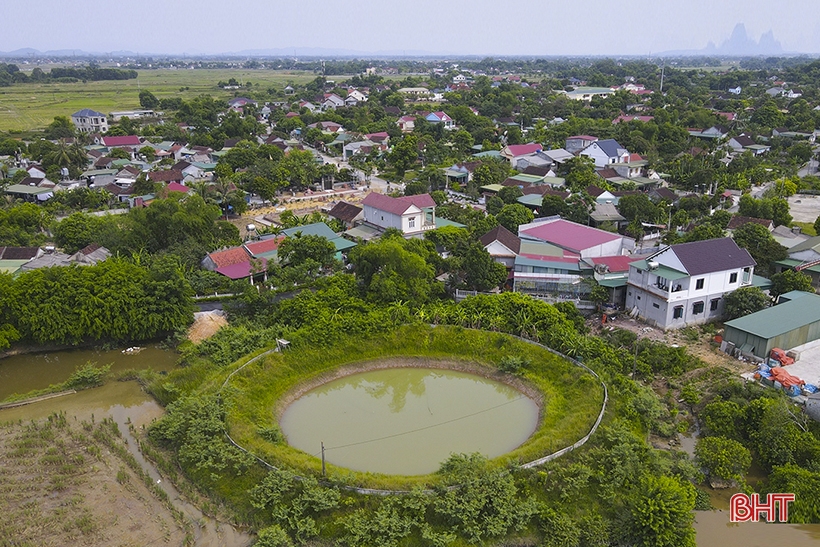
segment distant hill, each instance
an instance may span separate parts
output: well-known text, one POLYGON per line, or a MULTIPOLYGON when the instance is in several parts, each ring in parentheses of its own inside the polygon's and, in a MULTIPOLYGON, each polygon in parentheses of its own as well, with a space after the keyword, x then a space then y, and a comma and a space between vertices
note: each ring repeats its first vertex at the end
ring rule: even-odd
POLYGON ((698 50, 680 50, 661 52, 657 56, 762 56, 793 55, 797 53, 784 51, 780 42, 776 40, 771 30, 763 34, 758 41, 748 36, 744 23, 738 23, 734 28, 730 37, 719 46, 710 41, 705 48, 698 50))

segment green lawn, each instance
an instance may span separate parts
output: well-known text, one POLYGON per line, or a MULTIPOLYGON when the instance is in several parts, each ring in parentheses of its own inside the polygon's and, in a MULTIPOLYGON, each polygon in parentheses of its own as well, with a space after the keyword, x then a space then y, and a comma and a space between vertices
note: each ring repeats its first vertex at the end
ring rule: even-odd
POLYGON ((138 94, 140 90, 149 90, 159 98, 179 97, 187 99, 203 94, 227 98, 234 96, 238 90, 223 90, 216 87, 217 82, 233 78, 242 83, 252 82, 254 88, 279 90, 289 83, 299 84, 308 82, 316 77, 313 73, 304 71, 290 71, 223 69, 171 70, 139 70, 139 78, 130 80, 77 83, 21 84, 0 88, 0 131, 22 132, 45 128, 55 116, 68 115, 87 107, 107 114, 113 111, 139 108, 138 94))

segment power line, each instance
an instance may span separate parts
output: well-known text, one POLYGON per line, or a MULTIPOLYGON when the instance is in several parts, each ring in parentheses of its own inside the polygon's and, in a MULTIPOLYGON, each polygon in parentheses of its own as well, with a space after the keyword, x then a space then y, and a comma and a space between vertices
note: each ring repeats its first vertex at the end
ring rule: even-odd
MULTIPOLYGON (((325 447, 325 452, 331 450, 344 448, 371 443, 414 433, 448 424, 491 411, 496 409, 516 402, 526 397, 522 395, 514 399, 486 409, 438 423, 403 432, 363 441, 356 442, 332 447, 325 447)), ((316 457, 318 454, 314 454, 316 457)))

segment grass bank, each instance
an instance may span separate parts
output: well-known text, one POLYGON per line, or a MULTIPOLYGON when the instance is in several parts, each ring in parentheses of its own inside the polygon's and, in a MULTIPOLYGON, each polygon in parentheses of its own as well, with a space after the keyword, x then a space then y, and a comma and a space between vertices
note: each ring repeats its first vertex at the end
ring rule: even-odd
MULTIPOLYGON (((595 421, 603 400, 603 391, 598 381, 590 374, 544 349, 503 334, 450 327, 434 327, 413 325, 400 328, 388 334, 365 339, 351 339, 329 348, 300 348, 269 355, 246 367, 233 377, 223 392, 229 433, 238 443, 269 463, 291 468, 302 474, 317 475, 321 473, 321 461, 282 442, 271 442, 271 429, 277 430, 278 416, 290 400, 306 389, 338 375, 340 367, 350 372, 387 366, 384 362, 397 358, 419 360, 427 366, 445 366, 466 370, 513 385, 540 403, 541 413, 536 431, 527 441, 515 450, 494 460, 494 465, 520 464, 540 457, 570 445, 585 435, 595 421), (497 367, 502 358, 515 356, 528 363, 514 376, 501 373, 497 367)), ((370 488, 401 489, 437 483, 437 475, 403 476, 363 473, 328 465, 328 475, 334 482, 370 488)), ((244 359, 228 371, 222 371, 206 382, 212 390, 231 372, 248 360, 244 359)))

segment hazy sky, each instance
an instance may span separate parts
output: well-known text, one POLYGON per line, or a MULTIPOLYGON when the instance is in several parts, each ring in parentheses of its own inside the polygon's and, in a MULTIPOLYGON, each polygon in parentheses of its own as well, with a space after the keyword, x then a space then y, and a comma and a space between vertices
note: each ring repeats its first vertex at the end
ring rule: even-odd
POLYGON ((744 23, 750 37, 756 40, 769 29, 787 52, 820 53, 820 9, 816 0, 596 0, 536 2, 519 0, 364 0, 342 1, 320 0, 248 0, 233 2, 209 0, 142 0, 135 2, 88 0, 32 0, 17 2, 8 0, 0 10, 3 22, 0 34, 0 52, 29 47, 43 51, 51 49, 78 49, 102 52, 118 50, 161 53, 215 53, 257 49, 307 47, 342 49, 367 52, 390 51, 425 51, 431 53, 521 55, 643 55, 671 50, 701 49, 711 40, 718 45, 728 38, 737 23, 744 23))

